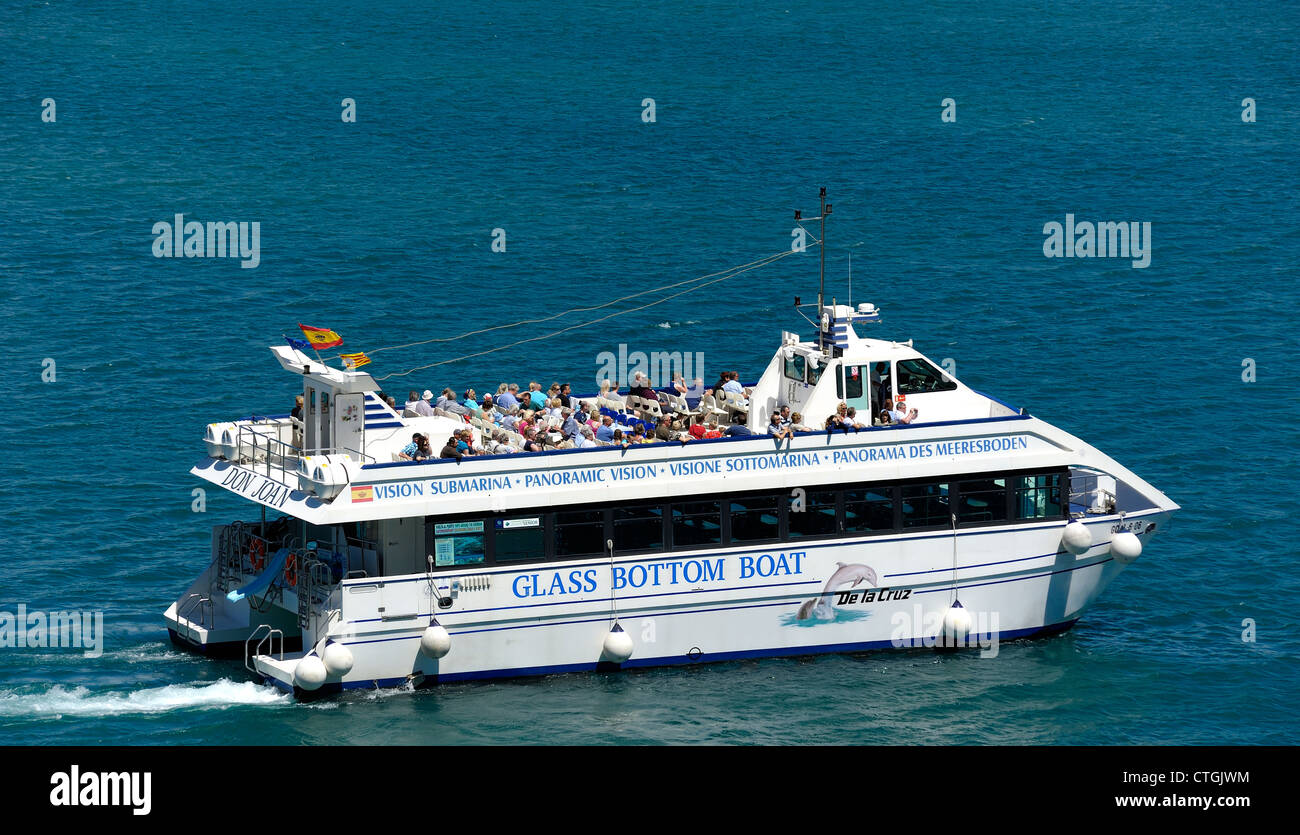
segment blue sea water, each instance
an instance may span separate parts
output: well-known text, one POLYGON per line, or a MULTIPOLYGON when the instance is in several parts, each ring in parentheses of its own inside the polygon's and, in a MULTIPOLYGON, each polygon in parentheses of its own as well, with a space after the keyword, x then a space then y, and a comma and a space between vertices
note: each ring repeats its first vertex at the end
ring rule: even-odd
MULTIPOLYGON (((99 659, 64 650, 0 649, 0 744, 271 743, 1296 743, 1300 663, 1295 505, 1300 99, 1300 15, 1292 3, 870 3, 454 4, 27 2, 0 7, 0 338, 6 382, 0 413, 0 610, 102 609, 107 636, 99 659), (247 504, 209 490, 206 514, 190 511, 202 430, 208 421, 289 409, 294 391, 265 349, 301 321, 337 329, 356 350, 452 335, 611 300, 788 249, 794 208, 813 216, 821 184, 834 206, 825 255, 834 295, 862 300, 885 308, 879 332, 956 363, 957 375, 1092 442, 1167 492, 1184 510, 1069 634, 1004 645, 996 659, 921 651, 758 661, 358 694, 302 706, 252 681, 239 662, 208 662, 168 645, 160 614, 208 561, 208 526, 253 513, 247 504), (261 222, 261 262, 152 257, 152 225, 179 212, 189 219, 261 222), (1044 258, 1043 225, 1066 217, 1152 223, 1152 262, 1044 258), (356 100, 356 124, 340 120, 345 97, 356 100), (42 99, 55 99, 57 121, 41 121, 42 99), (491 251, 494 228, 506 230, 507 252, 491 251), (956 100, 957 121, 940 121, 946 97, 956 100), (1256 100, 1257 122, 1242 122, 1245 97, 1256 100), (655 99, 655 122, 642 121, 643 98, 655 99)), ((474 386, 482 394, 503 380, 593 380, 602 350, 703 351, 707 378, 725 367, 756 375, 784 329, 800 328, 791 297, 816 298, 813 251, 682 298, 552 337, 395 379, 394 390, 474 386)), ((578 317, 375 356, 377 375, 435 363, 578 324, 578 317)))

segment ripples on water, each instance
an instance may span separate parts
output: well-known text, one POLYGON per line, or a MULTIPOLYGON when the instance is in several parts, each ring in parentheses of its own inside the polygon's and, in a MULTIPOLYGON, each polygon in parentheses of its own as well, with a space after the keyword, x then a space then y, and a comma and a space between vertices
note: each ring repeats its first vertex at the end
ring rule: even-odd
MULTIPOLYGON (((0 668, 0 741, 39 743, 1109 743, 1295 743, 1297 537, 1286 487, 1295 452, 1297 254, 1295 15, 1191 3, 1165 8, 1155 37, 1136 2, 1036 12, 1005 2, 818 12, 579 8, 543 13, 511 2, 487 12, 395 2, 356 18, 340 3, 289 26, 258 3, 191 11, 192 25, 160 29, 145 9, 28 5, 12 12, 0 118, 0 344, 11 371, 0 417, 1 604, 43 609, 102 608, 108 629, 105 655, 5 650, 0 668), (821 183, 835 205, 827 262, 839 298, 852 246, 855 299, 884 307, 881 335, 910 339, 935 359, 954 358, 961 378, 1081 435, 1163 489, 1185 509, 1071 634, 1004 646, 995 660, 922 651, 750 662, 362 694, 301 706, 250 680, 240 663, 198 660, 169 648, 159 615, 206 562, 207 526, 248 510, 212 490, 206 517, 188 511, 206 421, 288 408, 292 395, 264 349, 300 321, 333 327, 362 350, 557 312, 735 265, 787 247, 793 208, 812 213, 821 183), (1041 226, 1065 216, 1153 222, 1152 266, 1043 259, 1041 226), (262 265, 150 257, 152 223, 179 211, 193 219, 262 221, 262 265), (360 122, 342 125, 336 102, 356 97, 360 122), (40 124, 36 101, 57 98, 58 123, 40 124), (956 97, 959 122, 941 126, 939 100, 956 97), (1258 98, 1259 123, 1240 123, 1240 99, 1258 98), (489 231, 507 228, 508 253, 491 254, 489 231), (658 122, 640 123, 642 97, 657 98, 658 122), (58 383, 39 381, 44 357, 57 359, 58 383), (1242 358, 1258 362, 1258 383, 1241 383, 1242 358), (1258 642, 1240 641, 1244 618, 1258 622, 1258 642), (815 57, 821 78, 790 74, 815 57)), ((493 389, 502 379, 593 380, 599 353, 625 342, 637 350, 704 350, 707 370, 762 368, 779 329, 797 326, 791 297, 816 295, 814 256, 557 339, 398 380, 398 386, 493 389)), ((438 347, 390 352, 373 367, 385 373, 457 355, 438 347)), ((496 333, 455 347, 462 354, 492 346, 496 333)))

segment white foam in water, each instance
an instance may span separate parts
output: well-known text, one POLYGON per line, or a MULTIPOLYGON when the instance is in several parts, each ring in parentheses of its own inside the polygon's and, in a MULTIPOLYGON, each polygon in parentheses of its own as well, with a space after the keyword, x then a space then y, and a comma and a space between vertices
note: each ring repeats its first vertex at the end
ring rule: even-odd
POLYGON ((83 686, 68 688, 56 685, 43 692, 29 693, 8 690, 0 691, 0 716, 10 717, 99 716, 138 713, 158 713, 183 709, 224 708, 241 705, 265 705, 291 702, 289 695, 253 682, 238 682, 222 679, 216 682, 170 685, 126 693, 116 692, 94 692, 83 686))

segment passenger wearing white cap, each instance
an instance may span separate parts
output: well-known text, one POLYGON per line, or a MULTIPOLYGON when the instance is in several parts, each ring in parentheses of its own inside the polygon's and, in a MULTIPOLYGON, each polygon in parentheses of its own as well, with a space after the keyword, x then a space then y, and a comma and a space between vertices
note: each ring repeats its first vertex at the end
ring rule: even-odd
POLYGON ((429 402, 432 398, 432 392, 426 389, 423 393, 421 398, 417 403, 414 409, 419 416, 433 416, 434 412, 432 407, 429 402))

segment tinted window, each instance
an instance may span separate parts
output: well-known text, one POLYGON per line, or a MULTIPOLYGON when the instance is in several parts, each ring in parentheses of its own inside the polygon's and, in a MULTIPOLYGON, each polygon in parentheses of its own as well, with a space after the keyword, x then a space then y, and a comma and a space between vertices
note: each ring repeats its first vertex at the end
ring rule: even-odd
POLYGON ((898 392, 904 396, 929 392, 954 390, 958 387, 948 376, 925 360, 918 359, 902 360, 897 363, 897 372, 898 392))
POLYGON ((850 366, 845 369, 845 399, 861 398, 864 388, 864 367, 860 366, 850 366))
POLYGON ((797 496, 790 499, 788 509, 788 527, 790 537, 827 535, 837 532, 836 515, 836 492, 806 490, 801 502, 797 496))
POLYGON ((960 523, 974 523, 1000 521, 1007 519, 1006 494, 1006 479, 1002 478, 961 481, 959 485, 960 503, 958 514, 960 523))
POLYGON ((936 484, 906 485, 901 488, 903 528, 938 526, 951 526, 947 484, 936 484))
POLYGON ((826 366, 809 364, 807 368, 807 382, 810 384, 814 384, 818 382, 826 366))
POLYGON ((494 560, 499 561, 538 561, 545 559, 545 548, 544 529, 539 516, 500 519, 495 520, 494 545, 494 560))
POLYGON ((801 354, 796 354, 792 357, 786 358, 784 362, 784 373, 786 378, 803 382, 805 373, 806 357, 801 354))
POLYGON ((721 540, 721 516, 720 503, 715 501, 678 504, 672 504, 673 543, 675 548, 686 548, 719 544, 721 540))
POLYGON ((870 489, 853 489, 845 491, 845 532, 853 532, 891 530, 894 526, 894 518, 893 488, 886 487, 870 489))
POLYGON ((742 499, 735 499, 730 502, 731 541, 758 541, 779 537, 778 500, 776 496, 755 496, 742 499))
POLYGON ((586 509, 588 510, 557 512, 555 516, 555 557, 568 557, 601 554, 604 552, 604 511, 600 509, 586 509))
POLYGON ((1061 474, 1049 474, 1048 475, 1020 476, 1015 479, 1015 507, 1017 519, 1058 518, 1062 515, 1061 500, 1061 474))
POLYGON ((617 507, 613 512, 615 550, 620 552, 646 550, 657 550, 663 548, 663 519, 661 506, 656 505, 635 505, 627 507, 617 507))

